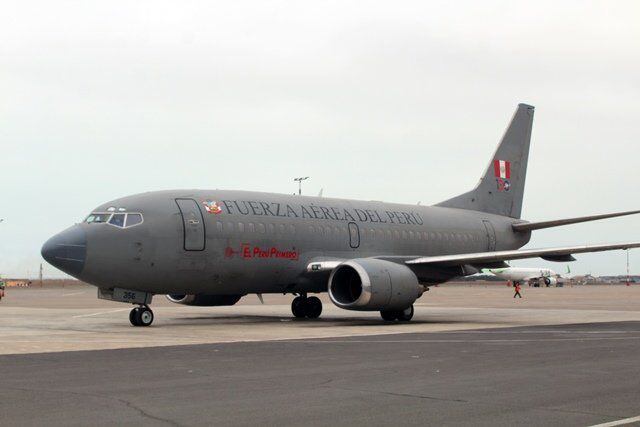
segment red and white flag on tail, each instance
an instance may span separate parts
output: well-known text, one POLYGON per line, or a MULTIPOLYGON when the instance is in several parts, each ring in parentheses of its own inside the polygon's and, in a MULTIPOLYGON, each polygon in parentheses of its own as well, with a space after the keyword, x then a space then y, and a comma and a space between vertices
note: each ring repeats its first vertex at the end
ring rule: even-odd
POLYGON ((495 177, 505 179, 510 179, 511 170, 509 161, 499 160, 494 160, 494 169, 495 177))

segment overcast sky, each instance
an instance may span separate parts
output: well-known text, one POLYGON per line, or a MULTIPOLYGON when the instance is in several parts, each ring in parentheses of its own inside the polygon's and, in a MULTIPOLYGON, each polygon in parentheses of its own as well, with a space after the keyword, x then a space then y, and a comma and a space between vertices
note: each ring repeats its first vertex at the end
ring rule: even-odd
MULTIPOLYGON (((640 170, 640 2, 535 1, 430 2, 268 1, 23 1, 6 3, 0 16, 0 165, 0 276, 37 276, 41 244, 51 235, 82 219, 92 208, 108 200, 143 191, 176 188, 219 188, 291 193, 297 188, 291 178, 310 174, 304 193, 315 194, 324 187, 324 196, 433 204, 474 187, 519 101, 536 105, 536 110, 523 215, 529 221, 639 208, 640 170)), ((640 240, 640 217, 629 217, 535 232, 529 247, 640 240)), ((624 252, 579 255, 573 272, 603 274, 625 272, 624 252)), ((513 265, 548 266, 564 270, 564 266, 535 259, 513 265)), ((631 253, 632 270, 640 274, 640 250, 631 253)), ((45 264, 45 276, 61 275, 45 264)))

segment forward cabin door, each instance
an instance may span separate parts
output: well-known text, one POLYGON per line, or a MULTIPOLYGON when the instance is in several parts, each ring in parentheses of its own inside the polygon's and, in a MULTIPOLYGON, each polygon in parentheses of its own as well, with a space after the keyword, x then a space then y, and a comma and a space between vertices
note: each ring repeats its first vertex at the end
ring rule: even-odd
POLYGON ((202 213, 196 201, 192 199, 175 199, 182 217, 183 225, 183 246, 185 251, 203 251, 205 248, 205 228, 202 213))
POLYGON ((496 237, 495 230, 493 226, 490 221, 486 220, 482 220, 486 232, 488 244, 487 250, 490 251, 495 251, 496 247, 496 237))

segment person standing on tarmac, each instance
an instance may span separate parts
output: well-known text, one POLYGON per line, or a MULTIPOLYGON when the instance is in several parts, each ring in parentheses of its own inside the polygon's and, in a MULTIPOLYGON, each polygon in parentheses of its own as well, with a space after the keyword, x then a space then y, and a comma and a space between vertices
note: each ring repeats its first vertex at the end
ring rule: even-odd
POLYGON ((515 299, 517 295, 518 298, 522 298, 522 296, 520 292, 521 288, 520 284, 519 282, 515 282, 514 287, 515 291, 513 299, 514 297, 515 299))

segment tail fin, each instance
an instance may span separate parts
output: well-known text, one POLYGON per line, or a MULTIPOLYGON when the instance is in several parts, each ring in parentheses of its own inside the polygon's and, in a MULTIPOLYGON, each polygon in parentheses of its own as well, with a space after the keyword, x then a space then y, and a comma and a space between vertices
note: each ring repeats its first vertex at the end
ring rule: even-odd
POLYGON ((530 142, 534 111, 534 107, 520 103, 491 161, 479 183, 473 190, 440 203, 435 206, 456 208, 490 213, 515 218, 520 218, 521 214, 530 142))

